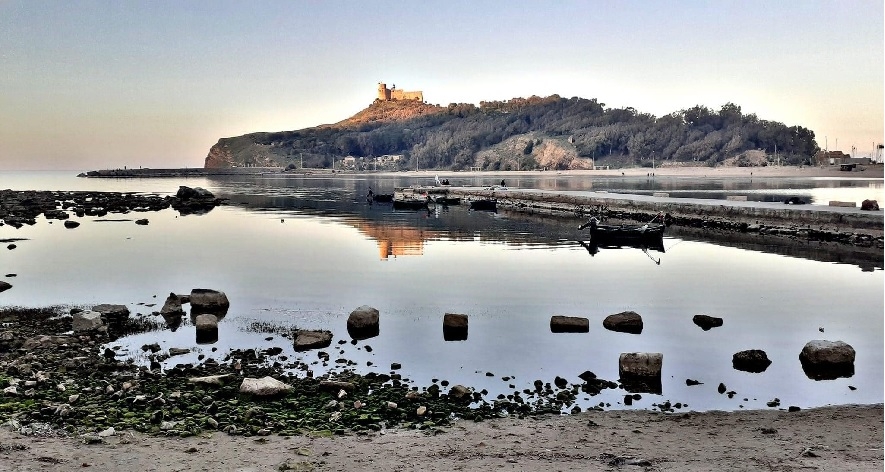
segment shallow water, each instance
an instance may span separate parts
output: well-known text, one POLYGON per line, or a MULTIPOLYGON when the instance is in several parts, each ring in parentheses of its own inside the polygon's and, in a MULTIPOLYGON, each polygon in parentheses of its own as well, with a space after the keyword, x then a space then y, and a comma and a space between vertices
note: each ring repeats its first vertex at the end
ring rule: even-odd
MULTIPOLYGON (((164 347, 195 347, 194 354, 172 357, 165 365, 195 361, 198 353, 221 359, 232 348, 282 347, 288 358, 314 362, 316 352, 294 353, 290 341, 277 334, 293 328, 326 329, 349 341, 345 327, 348 312, 363 304, 381 311, 381 333, 377 338, 327 349, 333 356, 356 360, 360 372, 387 372, 391 362, 402 363, 402 375, 425 387, 435 378, 489 390, 489 398, 531 387, 536 378, 550 383, 558 375, 578 384, 578 375, 588 369, 604 379, 617 380, 619 353, 637 351, 664 353, 663 395, 646 394, 631 407, 621 406, 624 390, 608 390, 596 397, 579 396, 584 407, 607 401, 614 408, 645 408, 664 400, 687 403, 691 410, 761 408, 776 396, 784 407, 883 401, 883 270, 863 271, 854 265, 827 263, 667 236, 665 253, 604 249, 592 257, 577 242, 582 236, 571 223, 524 218, 517 214, 474 212, 460 206, 428 212, 398 212, 385 205, 366 205, 362 197, 370 184, 379 193, 404 181, 392 178, 239 178, 127 180, 60 179, 73 188, 173 193, 179 185, 203 186, 232 201, 202 216, 179 216, 173 210, 106 217, 133 221, 99 222, 87 217, 74 231, 41 219, 32 227, 0 227, 0 238, 28 238, 0 255, 0 272, 18 274, 8 280, 14 287, 0 295, 0 305, 25 305, 123 303, 141 314, 159 309, 168 292, 185 293, 196 287, 226 291, 232 307, 221 323, 218 344, 196 346, 192 326, 134 336, 118 341, 138 360, 142 344, 157 341, 164 347), (844 340, 858 351, 854 377, 816 382, 804 376, 797 357, 803 345, 813 339, 844 340), (641 314, 646 327, 640 336, 607 331, 601 326, 604 316, 629 309, 641 314), (764 349, 773 363, 763 374, 751 374, 731 369, 731 355, 744 349, 764 349), (589 334, 551 334, 548 321, 555 314, 590 318, 589 334), (445 312, 469 315, 468 341, 443 341, 442 316, 445 312), (704 332, 691 322, 695 313, 723 317, 725 326, 704 332), (732 400, 716 392, 719 381, 738 393, 732 400), (134 225, 134 218, 149 217, 149 226, 134 225), (705 385, 686 387, 686 378, 701 380, 705 385)), ((317 375, 326 369, 317 363, 317 375)))

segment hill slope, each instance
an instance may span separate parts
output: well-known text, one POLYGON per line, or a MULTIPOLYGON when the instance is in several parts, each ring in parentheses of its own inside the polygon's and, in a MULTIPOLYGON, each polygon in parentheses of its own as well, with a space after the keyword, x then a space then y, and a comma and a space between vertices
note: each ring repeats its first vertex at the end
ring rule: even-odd
POLYGON ((594 99, 564 98, 554 95, 472 104, 453 104, 443 107, 412 101, 377 101, 355 115, 338 123, 294 131, 253 133, 219 140, 206 157, 205 168, 219 168, 237 166, 283 166, 328 167, 348 156, 357 158, 347 164, 360 168, 377 168, 376 156, 390 156, 382 164, 394 169, 426 168, 463 169, 474 167, 491 170, 588 168, 594 165, 651 165, 652 158, 660 165, 674 162, 698 165, 765 165, 767 158, 776 148, 782 162, 797 164, 809 161, 818 149, 813 132, 800 126, 789 126, 742 113, 740 107, 729 103, 717 111, 697 106, 658 118, 631 108, 611 109, 594 99))

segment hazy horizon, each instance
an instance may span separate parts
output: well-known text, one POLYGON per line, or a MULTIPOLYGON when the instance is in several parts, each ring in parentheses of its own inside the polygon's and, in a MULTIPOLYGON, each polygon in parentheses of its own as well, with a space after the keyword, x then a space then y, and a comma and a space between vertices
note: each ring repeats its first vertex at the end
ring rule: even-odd
POLYGON ((806 127, 815 133, 819 147, 866 156, 883 140, 885 49, 883 45, 884 8, 881 1, 772 3, 757 1, 727 2, 511 2, 377 3, 260 1, 118 2, 111 1, 43 2, 0 0, 0 169, 64 169, 201 167, 210 147, 220 138, 262 131, 294 130, 341 121, 371 104, 379 81, 407 90, 423 90, 426 102, 443 105, 556 94, 565 97, 595 98, 612 108, 629 106, 658 117, 700 104, 716 110, 730 101, 762 119, 806 127))

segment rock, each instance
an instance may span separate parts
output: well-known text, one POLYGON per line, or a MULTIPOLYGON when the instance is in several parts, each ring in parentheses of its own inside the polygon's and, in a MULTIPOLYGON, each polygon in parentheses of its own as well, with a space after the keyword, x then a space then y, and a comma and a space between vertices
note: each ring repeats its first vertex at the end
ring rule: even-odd
POLYGON ((830 380, 842 377, 846 378, 854 375, 854 364, 856 353, 853 347, 842 341, 812 340, 805 345, 800 353, 799 357, 803 370, 808 377, 815 380, 830 380))
POLYGON ((295 332, 294 349, 297 351, 304 351, 314 349, 320 349, 330 346, 332 341, 333 336, 330 331, 317 330, 313 331, 309 330, 299 330, 295 332))
POLYGON ((619 377, 623 387, 629 392, 661 393, 662 388, 661 381, 661 375, 663 355, 660 353, 635 353, 621 353, 619 357, 619 377))
POLYGON ((180 355, 186 354, 190 352, 191 352, 190 349, 185 348, 181 348, 171 347, 173 348, 169 348, 168 352, 170 357, 180 355))
POLYGON ((200 314, 195 318, 196 338, 196 342, 199 344, 210 344, 216 342, 218 339, 218 320, 216 316, 211 314, 200 314))
POLYGON ((359 307, 351 312, 347 321, 347 329, 350 336, 354 339, 361 340, 377 336, 380 332, 379 323, 379 311, 372 307, 364 305, 359 307))
POLYGON ((707 331, 715 327, 719 327, 723 326, 723 319, 706 315, 701 314, 695 315, 692 319, 693 323, 700 327, 705 331, 707 331))
POLYGON ((169 327, 177 327, 180 323, 185 312, 182 307, 182 303, 180 297, 174 293, 170 293, 160 311, 160 314, 164 319, 169 327))
POLYGON ((189 298, 189 302, 191 306, 191 314, 209 313, 221 317, 225 315, 230 305, 229 301, 224 292, 208 289, 193 289, 190 294, 189 298))
POLYGON ((323 380, 325 381, 320 381, 319 386, 320 389, 331 392, 338 392, 342 391, 342 390, 346 392, 354 390, 355 386, 354 384, 350 382, 329 380, 323 380))
POLYGON ((704 384, 701 382, 696 380, 690 379, 686 379, 685 383, 687 387, 688 386, 694 386, 704 384))
POLYGON ((717 388, 718 393, 721 394, 725 393, 727 389, 727 387, 723 384, 725 383, 720 383, 717 388))
POLYGON ((100 312, 95 311, 82 311, 84 312, 79 312, 72 315, 72 328, 74 332, 82 332, 95 331, 105 326, 100 312))
POLYGON ((603 327, 609 330, 619 332, 634 334, 641 334, 643 327, 642 319, 640 315, 632 311, 627 311, 611 315, 610 315, 603 320, 603 327))
POLYGON ((589 382, 596 379, 597 378, 596 374, 590 371, 586 371, 579 375, 580 379, 586 382, 589 382))
POLYGON ((15 244, 9 244, 7 247, 8 250, 13 250, 17 248, 17 245, 15 244))
POLYGON ((443 321, 443 332, 445 341, 463 341, 468 339, 468 319, 467 315, 461 314, 445 313, 443 321))
POLYGON ((562 316, 552 316, 550 322, 550 328, 552 333, 584 333, 589 332, 589 319, 580 317, 562 316))
POLYGON ((106 323, 111 324, 119 324, 126 320, 130 314, 130 310, 125 305, 113 304, 101 304, 93 307, 91 311, 99 312, 106 323))
POLYGON ((747 372, 756 373, 764 372, 771 363, 766 354, 763 350, 752 349, 738 352, 733 355, 732 364, 734 369, 747 372))
POLYGON ((199 385, 223 386, 226 380, 232 376, 229 374, 222 374, 220 375, 215 375, 189 378, 187 382, 199 385))
POLYGON ((76 228, 81 225, 80 224, 80 223, 76 221, 70 220, 66 220, 64 223, 65 228, 71 229, 76 228))
POLYGON ((449 397, 456 400, 463 401, 470 401, 472 398, 472 393, 470 389, 464 386, 460 385, 453 385, 449 391, 449 397))
POLYGON ((141 219, 139 219, 134 222, 138 225, 147 225, 149 224, 149 220, 145 218, 141 219))
POLYGON ((0 292, 2 292, 12 288, 12 285, 7 282, 3 281, 0 281, 0 292))
POLYGON ((860 209, 866 211, 877 211, 880 209, 878 204, 876 200, 871 200, 867 199, 862 201, 860 209))
POLYGON ((272 397, 284 394, 293 389, 291 386, 285 383, 268 376, 259 379, 253 378, 244 378, 239 389, 240 393, 248 394, 257 397, 272 397))

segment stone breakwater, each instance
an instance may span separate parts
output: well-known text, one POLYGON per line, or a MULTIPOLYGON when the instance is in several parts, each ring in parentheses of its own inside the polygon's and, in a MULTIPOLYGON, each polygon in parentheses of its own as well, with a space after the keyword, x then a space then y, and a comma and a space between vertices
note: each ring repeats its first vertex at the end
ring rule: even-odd
POLYGON ((858 208, 797 206, 777 203, 714 201, 586 192, 570 193, 523 190, 481 189, 461 187, 453 187, 448 191, 465 199, 495 199, 499 209, 531 214, 578 218, 599 217, 630 221, 647 222, 660 212, 666 214, 670 223, 678 226, 749 234, 776 235, 866 247, 883 248, 883 213, 879 211, 863 211, 858 208))

